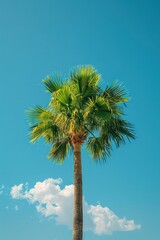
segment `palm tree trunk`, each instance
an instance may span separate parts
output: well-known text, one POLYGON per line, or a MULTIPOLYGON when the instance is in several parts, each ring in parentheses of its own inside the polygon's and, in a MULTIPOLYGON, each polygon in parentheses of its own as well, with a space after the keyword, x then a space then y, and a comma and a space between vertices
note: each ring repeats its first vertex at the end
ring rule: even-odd
POLYGON ((74 145, 74 211, 73 230, 73 240, 82 240, 83 236, 83 209, 82 190, 82 175, 81 156, 81 144, 77 143, 75 144, 74 145))

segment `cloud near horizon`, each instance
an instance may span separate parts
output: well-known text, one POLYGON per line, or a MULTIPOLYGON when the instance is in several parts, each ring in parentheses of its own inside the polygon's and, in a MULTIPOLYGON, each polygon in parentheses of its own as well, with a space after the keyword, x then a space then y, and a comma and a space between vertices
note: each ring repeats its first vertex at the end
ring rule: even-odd
MULTIPOLYGON (((57 179, 48 178, 42 182, 37 182, 32 189, 28 189, 28 184, 21 184, 13 186, 10 193, 13 199, 27 199, 30 203, 35 204, 36 209, 42 216, 47 217, 54 216, 56 223, 66 225, 71 229, 72 228, 73 204, 74 189, 74 185, 66 185, 62 190, 59 185, 62 183, 62 179, 59 178, 57 179)), ((134 220, 128 220, 124 217, 125 218, 120 218, 113 212, 107 207, 102 207, 100 204, 96 205, 89 205, 84 198, 83 204, 84 218, 84 230, 93 232, 99 235, 107 234, 111 234, 115 231, 132 231, 138 229, 140 229, 140 225, 135 224, 134 220)))

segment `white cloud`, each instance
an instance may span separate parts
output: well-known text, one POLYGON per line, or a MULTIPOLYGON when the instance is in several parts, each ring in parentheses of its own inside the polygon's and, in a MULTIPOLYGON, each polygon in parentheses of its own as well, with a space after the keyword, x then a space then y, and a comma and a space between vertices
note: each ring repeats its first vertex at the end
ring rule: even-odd
POLYGON ((90 230, 99 235, 104 234, 112 234, 112 232, 117 231, 132 231, 140 228, 140 226, 135 224, 133 220, 128 220, 125 218, 120 218, 107 207, 103 207, 100 205, 92 206, 94 205, 88 205, 87 208, 87 212, 90 217, 91 218, 93 223, 90 230))
POLYGON ((23 184, 19 184, 17 187, 16 184, 13 188, 12 186, 11 193, 12 198, 18 199, 22 199, 23 197, 22 191, 23 189, 23 184))
MULTIPOLYGON (((13 186, 11 190, 11 194, 12 198, 17 199, 27 199, 31 203, 36 205, 36 210, 40 213, 45 217, 54 216, 57 224, 62 224, 66 225, 70 228, 72 228, 73 205, 74 185, 66 185, 62 190, 59 185, 62 183, 62 179, 54 179, 50 178, 41 182, 37 182, 33 188, 28 189, 27 185, 22 184, 13 186)), ((120 218, 107 207, 103 207, 99 204, 95 205, 90 205, 84 200, 84 207, 83 205, 84 213, 84 230, 88 230, 93 232, 98 235, 107 234, 111 234, 115 231, 132 231, 140 228, 140 225, 135 224, 134 220, 128 220, 125 218, 120 218)))

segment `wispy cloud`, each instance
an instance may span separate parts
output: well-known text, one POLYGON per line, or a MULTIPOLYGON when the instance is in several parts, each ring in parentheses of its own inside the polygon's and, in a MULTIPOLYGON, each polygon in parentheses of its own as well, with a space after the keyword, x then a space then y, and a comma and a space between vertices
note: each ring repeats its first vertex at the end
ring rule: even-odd
POLYGON ((4 194, 3 193, 4 187, 6 187, 2 184, 0 187, 0 195, 4 194))
POLYGON ((18 211, 19 209, 20 208, 16 205, 14 208, 15 211, 18 211))
MULTIPOLYGON (((54 216, 57 224, 62 224, 66 225, 70 228, 72 228, 73 198, 74 192, 73 194, 74 186, 72 185, 66 185, 62 190, 59 185, 62 183, 62 179, 54 179, 50 178, 41 182, 37 182, 33 188, 28 189, 28 185, 21 184, 13 186, 11 190, 11 194, 12 198, 17 199, 27 199, 30 203, 35 204, 36 210, 40 213, 45 217, 54 216)), ((107 207, 103 207, 99 204, 94 206, 87 203, 84 198, 84 230, 88 230, 93 232, 98 235, 107 234, 111 234, 115 231, 132 231, 140 228, 140 225, 135 224, 134 220, 128 220, 125 218, 120 218, 113 212, 107 207)))

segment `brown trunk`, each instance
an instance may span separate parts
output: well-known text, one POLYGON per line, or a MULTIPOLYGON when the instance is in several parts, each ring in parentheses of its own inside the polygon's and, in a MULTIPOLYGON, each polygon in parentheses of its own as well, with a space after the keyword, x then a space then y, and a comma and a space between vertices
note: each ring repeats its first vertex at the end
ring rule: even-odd
POLYGON ((73 240, 82 240, 83 238, 83 209, 82 190, 82 175, 81 156, 81 144, 77 143, 75 143, 74 146, 74 211, 73 230, 73 240))

